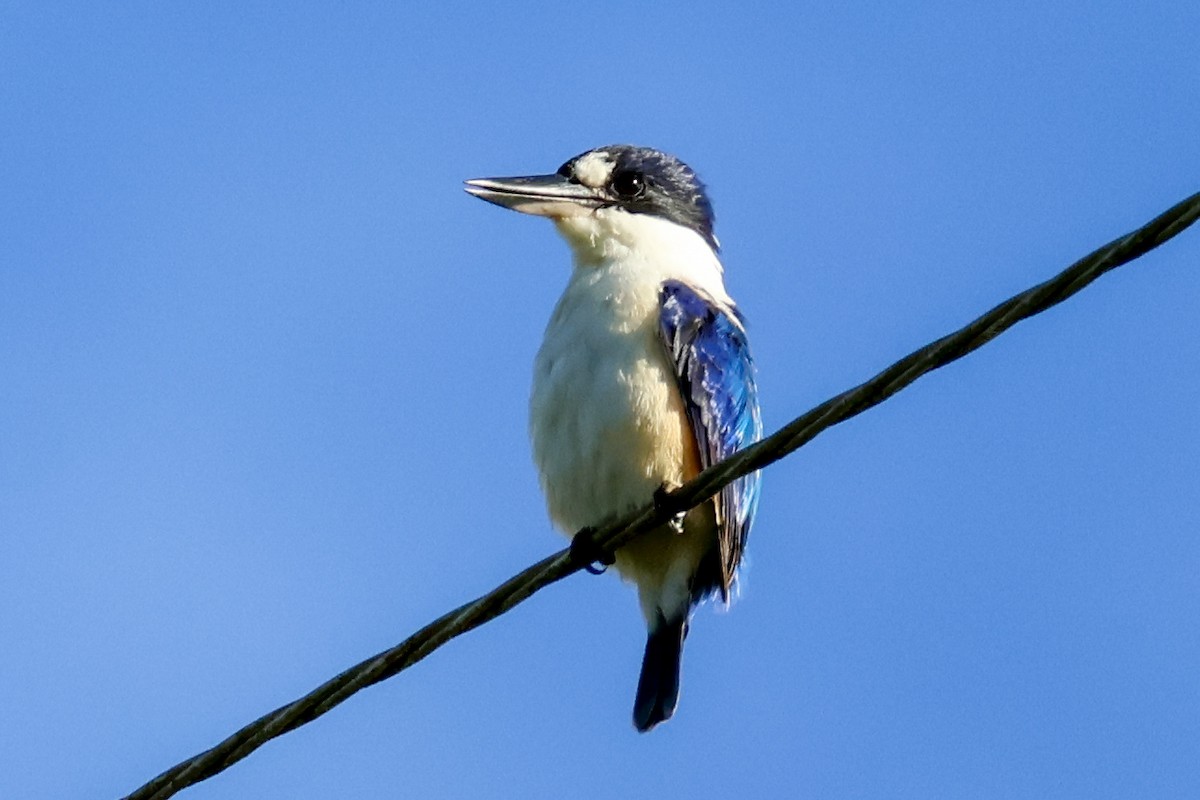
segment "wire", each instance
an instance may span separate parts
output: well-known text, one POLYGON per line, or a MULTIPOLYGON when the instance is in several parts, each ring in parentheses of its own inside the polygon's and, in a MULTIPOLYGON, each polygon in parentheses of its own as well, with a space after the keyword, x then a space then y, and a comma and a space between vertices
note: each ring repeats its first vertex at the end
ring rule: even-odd
MULTIPOLYGON (((1019 322, 1064 301, 1103 274, 1136 259, 1182 232, 1200 217, 1200 196, 1198 192, 1133 232, 1119 238, 1083 258, 1053 278, 1008 299, 959 330, 909 354, 864 383, 822 403, 762 441, 703 471, 694 479, 650 505, 594 530, 593 539, 601 549, 611 552, 638 535, 707 500, 731 481, 776 462, 807 443, 821 432, 880 403, 928 373, 970 353, 1019 322)), ((257 719, 207 751, 183 761, 128 795, 126 800, 161 800, 223 771, 268 742, 321 716, 359 691, 407 669, 450 640, 497 617, 545 587, 584 568, 564 549, 533 565, 486 594, 436 619, 396 646, 351 667, 303 697, 257 719)))

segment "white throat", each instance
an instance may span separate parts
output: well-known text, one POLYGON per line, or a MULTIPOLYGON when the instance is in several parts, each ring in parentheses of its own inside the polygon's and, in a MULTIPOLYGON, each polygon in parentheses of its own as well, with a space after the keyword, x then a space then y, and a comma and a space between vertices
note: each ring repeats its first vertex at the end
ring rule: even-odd
POLYGON ((572 248, 576 270, 621 263, 658 277, 660 281, 672 278, 685 279, 703 289, 716 293, 717 299, 728 301, 721 286, 722 267, 716 254, 706 240, 694 231, 668 220, 646 214, 636 214, 617 208, 600 208, 590 214, 555 219, 556 227, 572 248))

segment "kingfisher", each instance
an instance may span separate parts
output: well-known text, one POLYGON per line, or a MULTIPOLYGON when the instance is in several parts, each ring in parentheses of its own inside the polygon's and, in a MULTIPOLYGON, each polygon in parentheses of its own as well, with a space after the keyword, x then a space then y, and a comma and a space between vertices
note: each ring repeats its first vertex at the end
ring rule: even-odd
POLYGON ((590 531, 659 497, 763 436, 757 389, 744 320, 725 288, 712 206, 705 186, 690 167, 670 154, 646 147, 620 144, 595 148, 566 161, 554 174, 467 180, 469 194, 511 210, 550 218, 571 249, 574 268, 550 319, 534 363, 529 426, 534 458, 552 522, 573 540, 572 553, 586 562, 613 564, 622 578, 635 585, 648 632, 633 709, 634 726, 642 733, 671 718, 678 703, 682 649, 694 607, 708 598, 729 604, 758 501, 760 477, 757 472, 736 480, 700 506, 606 555, 590 540, 590 531))

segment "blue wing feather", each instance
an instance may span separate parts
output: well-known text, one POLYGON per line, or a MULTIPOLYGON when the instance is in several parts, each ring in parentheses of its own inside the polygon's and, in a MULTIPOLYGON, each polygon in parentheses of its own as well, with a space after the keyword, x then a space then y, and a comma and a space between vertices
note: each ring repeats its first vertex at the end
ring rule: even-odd
MULTIPOLYGON (((679 281, 667 281, 660 289, 660 332, 672 362, 703 465, 705 469, 761 438, 762 426, 752 360, 742 321, 735 308, 725 308, 708 296, 679 281)), ((692 593, 698 598, 718 590, 726 601, 746 542, 758 502, 760 478, 758 471, 728 485, 714 498, 718 528, 718 547, 714 563, 702 564, 692 593)))

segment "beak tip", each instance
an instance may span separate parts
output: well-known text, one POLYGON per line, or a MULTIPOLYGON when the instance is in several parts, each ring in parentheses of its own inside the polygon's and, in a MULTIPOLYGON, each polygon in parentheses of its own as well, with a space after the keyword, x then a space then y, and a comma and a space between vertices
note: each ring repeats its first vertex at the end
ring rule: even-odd
POLYGON ((486 199, 487 190, 482 184, 485 182, 481 179, 470 179, 463 181, 463 190, 470 195, 482 199, 486 199))

